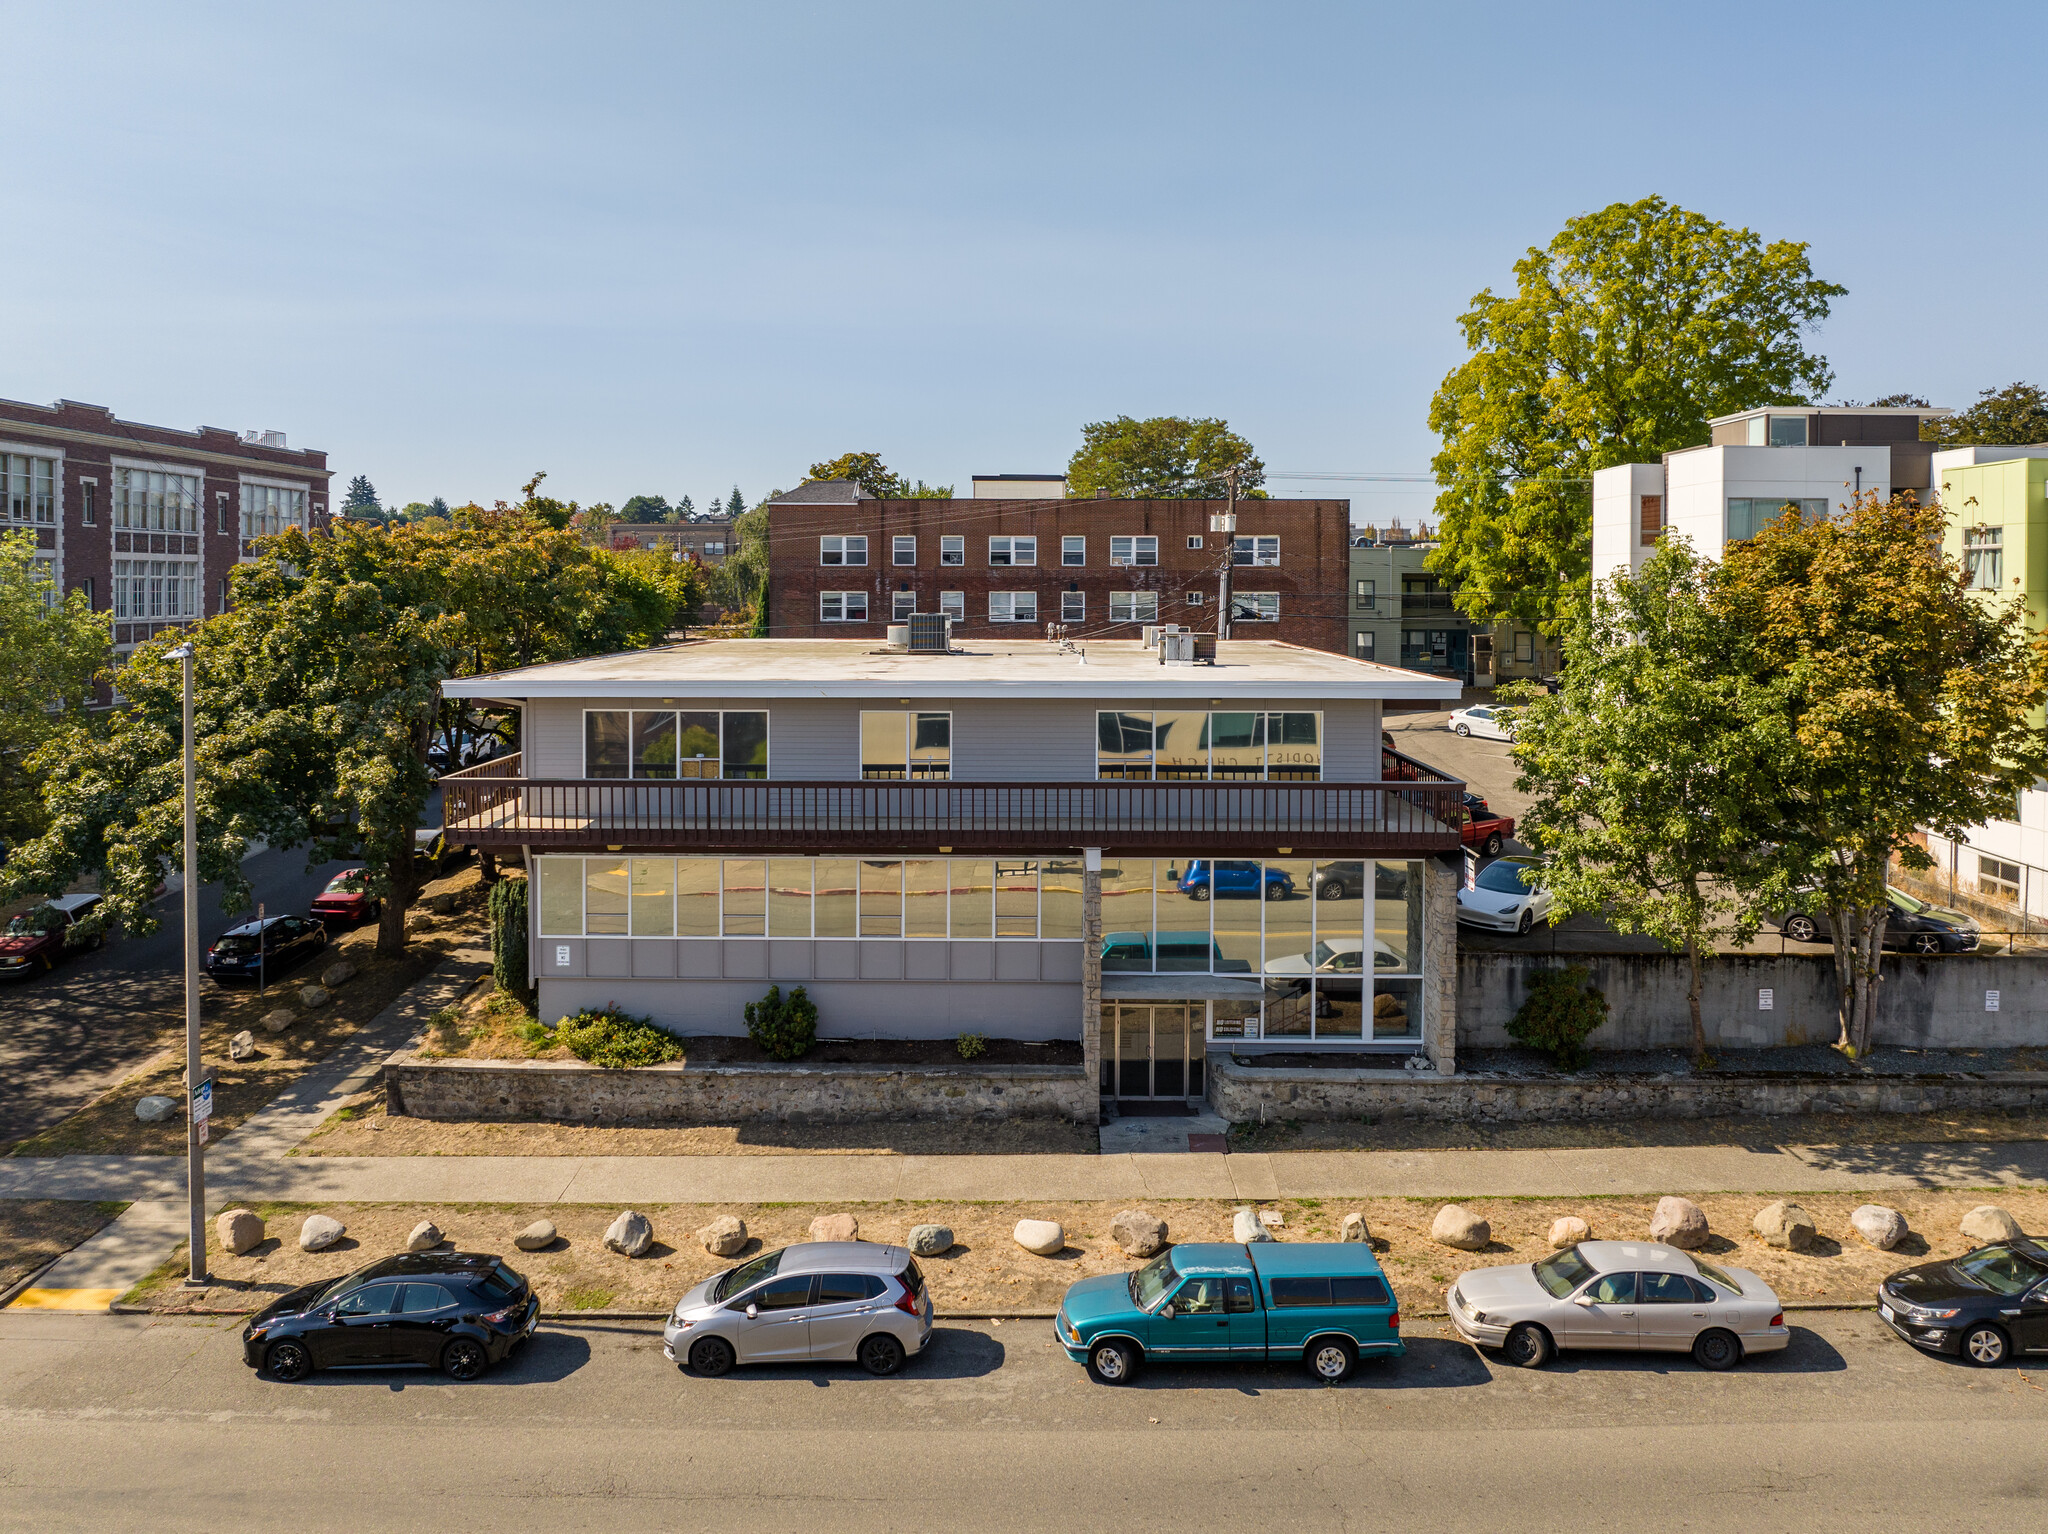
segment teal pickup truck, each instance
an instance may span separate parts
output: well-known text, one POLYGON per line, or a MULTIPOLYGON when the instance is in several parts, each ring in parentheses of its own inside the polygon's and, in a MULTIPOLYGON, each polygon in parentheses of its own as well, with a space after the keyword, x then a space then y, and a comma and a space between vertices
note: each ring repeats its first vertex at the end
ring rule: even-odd
POLYGON ((1066 1290, 1054 1321, 1056 1337, 1068 1356, 1103 1384, 1126 1384, 1145 1361, 1263 1361, 1300 1359, 1317 1378, 1334 1384, 1350 1376, 1360 1356, 1395 1357, 1404 1354, 1397 1303, 1369 1247, 1361 1243, 1179 1244, 1134 1272, 1083 1279, 1066 1290))

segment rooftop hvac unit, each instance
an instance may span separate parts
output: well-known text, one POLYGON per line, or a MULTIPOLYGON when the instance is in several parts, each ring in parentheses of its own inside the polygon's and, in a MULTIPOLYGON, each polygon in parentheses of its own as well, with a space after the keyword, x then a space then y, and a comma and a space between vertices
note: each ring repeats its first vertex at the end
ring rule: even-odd
POLYGON ((1170 666, 1193 666, 1197 661, 1197 636, 1191 633, 1162 633, 1159 646, 1160 664, 1170 666))
POLYGON ((950 649, 949 631, 950 619, 942 613, 918 613, 910 615, 908 623, 908 650, 912 653, 926 653, 939 654, 948 653, 950 649))

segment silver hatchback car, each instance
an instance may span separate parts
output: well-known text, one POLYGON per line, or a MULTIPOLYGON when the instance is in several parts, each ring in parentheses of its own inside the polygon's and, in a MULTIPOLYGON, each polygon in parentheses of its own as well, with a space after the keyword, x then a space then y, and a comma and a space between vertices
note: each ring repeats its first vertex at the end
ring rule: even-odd
POLYGON ((696 1285, 681 1298, 664 1328, 665 1357, 699 1375, 720 1376, 739 1364, 817 1360, 856 1360, 873 1375, 891 1375, 930 1342, 933 1304, 922 1273, 906 1248, 861 1242, 800 1243, 763 1254, 696 1285))

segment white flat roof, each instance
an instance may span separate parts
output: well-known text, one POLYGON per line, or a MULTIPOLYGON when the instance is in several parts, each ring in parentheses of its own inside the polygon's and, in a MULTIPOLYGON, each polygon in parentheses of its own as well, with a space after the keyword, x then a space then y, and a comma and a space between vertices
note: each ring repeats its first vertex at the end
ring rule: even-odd
POLYGON ((1271 640, 1223 641, 1215 665, 1165 666, 1139 641, 1090 641, 1081 655, 1044 640, 958 640, 949 654, 915 654, 884 648, 876 639, 737 639, 707 640, 450 680, 442 685, 447 696, 510 699, 581 697, 982 697, 1440 699, 1458 696, 1459 681, 1271 640))
POLYGON ((1951 416, 1954 412, 1950 407, 1876 407, 1785 404, 1754 407, 1748 410, 1709 419, 1709 425, 1720 425, 1762 414, 1811 414, 1818 413, 1868 415, 1895 415, 1928 418, 1951 416))

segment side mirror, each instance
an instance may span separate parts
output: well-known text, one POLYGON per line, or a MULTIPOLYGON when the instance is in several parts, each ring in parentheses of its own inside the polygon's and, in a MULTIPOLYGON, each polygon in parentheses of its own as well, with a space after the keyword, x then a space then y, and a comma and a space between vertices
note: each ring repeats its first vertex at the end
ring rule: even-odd
POLYGON ((1584 1307, 1589 1307, 1594 1303, 1590 1296, 1586 1295, 1574 1296, 1572 1303, 1584 1307))
POLYGON ((748 1319, 753 1320, 758 1318, 759 1313, 757 1304, 749 1303, 745 1312, 748 1319))
POLYGON ((1176 1308, 1172 1303, 1168 1303, 1161 1309, 1160 1314, 1162 1318, 1168 1321, 1175 1319, 1176 1315, 1176 1308))

